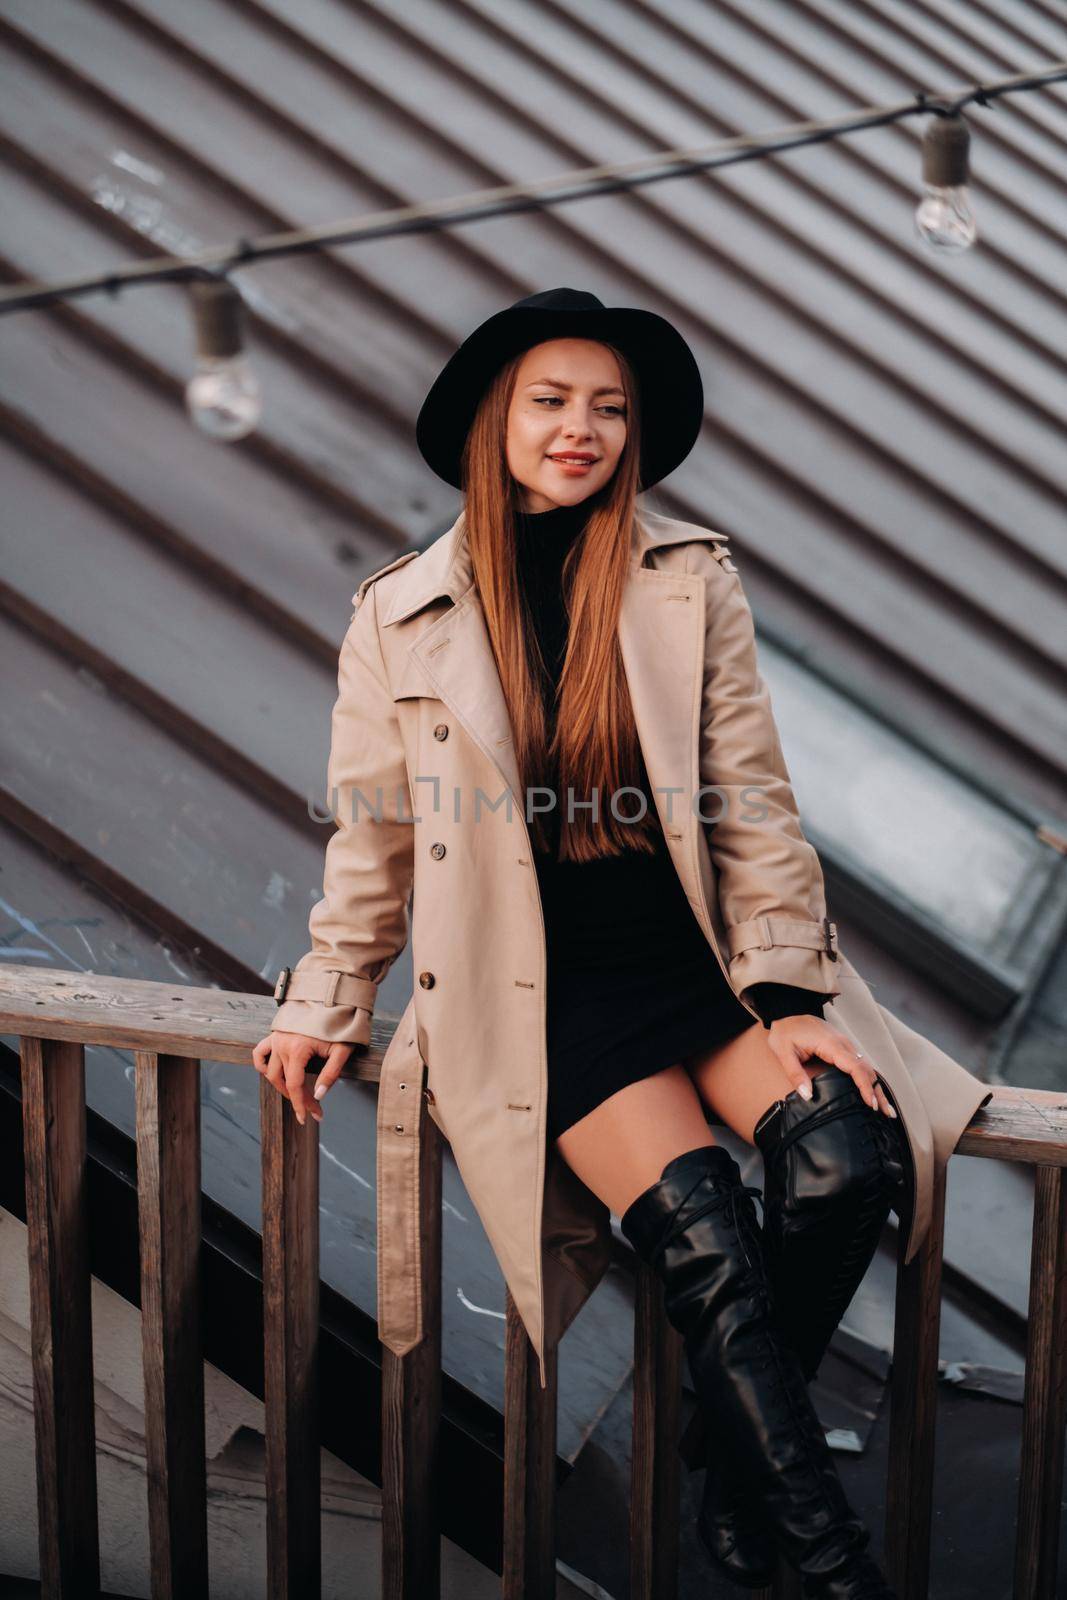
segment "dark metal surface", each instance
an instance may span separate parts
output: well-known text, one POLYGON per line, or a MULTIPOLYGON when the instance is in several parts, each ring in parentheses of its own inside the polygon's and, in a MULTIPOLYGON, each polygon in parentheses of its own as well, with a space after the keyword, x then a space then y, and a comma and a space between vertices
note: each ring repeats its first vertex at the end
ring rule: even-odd
MULTIPOLYGON (((707 387, 706 429, 690 458, 648 505, 728 532, 760 627, 889 723, 1013 805, 1067 825, 1067 450, 1067 224, 1067 91, 1061 86, 970 114, 979 248, 954 263, 931 260, 913 239, 921 125, 885 130, 624 196, 237 272, 266 407, 255 435, 224 448, 198 435, 182 408, 194 340, 184 290, 158 287, 6 319, 0 333, 2 762, 3 956, 128 975, 253 988, 303 952, 328 830, 307 817, 308 798, 323 795, 337 652, 359 579, 447 526, 458 505, 415 450, 414 415, 449 349, 491 310, 548 284, 569 283, 667 314, 693 343, 707 387)), ((1064 55, 1067 37, 1056 7, 823 4, 768 7, 619 0, 580 9, 542 0, 53 0, 7 0, 0 23, 0 197, 6 222, 0 270, 12 282, 339 216, 835 112, 1064 55)), ((343 1083, 332 1093, 322 1133, 323 1276, 364 1308, 374 1306, 373 1090, 343 1083)), ((444 1367, 494 1406, 503 1399, 504 1292, 498 1269, 446 1152, 444 1367)), ((629 1370, 624 1288, 612 1272, 560 1351, 560 1453, 572 1459, 629 1370)), ((257 1086, 250 1072, 208 1063, 202 1083, 206 1191, 253 1227, 259 1225, 257 1086)), ((847 922, 841 938, 882 1002, 981 1072, 994 1038, 989 1025, 891 959, 847 922)), ((1011 1043, 1022 1083, 1062 1084, 1063 1009, 1051 1000, 1011 1043)), ((1027 1195, 974 1183, 961 1239, 962 1273, 984 1271, 983 1239, 1022 1214, 1027 1195)), ((89 1104, 133 1132, 129 1058, 88 1051, 89 1104)), ((413 981, 408 951, 383 986, 382 1006, 399 1015, 413 981)), ((959 1314, 957 1358, 981 1356, 983 1333, 959 1314)), ((1005 1270, 1002 1299, 1015 1303, 1019 1272, 1005 1270)))

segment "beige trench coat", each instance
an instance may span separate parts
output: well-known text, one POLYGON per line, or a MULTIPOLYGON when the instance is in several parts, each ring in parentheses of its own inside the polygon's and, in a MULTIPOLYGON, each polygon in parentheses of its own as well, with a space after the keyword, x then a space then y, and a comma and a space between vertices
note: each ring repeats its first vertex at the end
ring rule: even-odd
MULTIPOLYGON (((328 775, 330 805, 339 826, 325 849, 324 895, 310 913, 311 950, 294 967, 273 1026, 322 1038, 367 1043, 377 986, 411 936, 415 989, 383 1060, 377 1126, 378 1319, 381 1342, 402 1355, 424 1335, 419 1288, 418 1129, 424 1105, 445 1136, 545 1373, 544 1351, 558 1342, 605 1272, 610 1258, 609 1212, 565 1164, 546 1137, 546 955, 543 920, 507 710, 477 593, 461 514, 425 551, 404 555, 361 582, 341 652, 328 775)), ((831 994, 825 1017, 865 1053, 897 1107, 914 1159, 914 1193, 906 1255, 910 1260, 930 1225, 933 1177, 990 1089, 880 1005, 838 945, 816 852, 803 837, 767 690, 758 669, 752 615, 723 533, 639 510, 618 632, 642 752, 673 862, 694 914, 737 997, 759 981, 777 981, 831 994)))

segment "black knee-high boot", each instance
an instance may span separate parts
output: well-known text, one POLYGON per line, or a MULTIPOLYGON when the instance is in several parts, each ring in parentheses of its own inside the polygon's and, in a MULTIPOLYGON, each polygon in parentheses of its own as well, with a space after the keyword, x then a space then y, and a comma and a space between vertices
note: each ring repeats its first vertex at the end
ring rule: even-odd
POLYGON ((894 1600, 893 1594, 865 1549, 871 1535, 849 1506, 797 1357, 783 1337, 774 1310, 761 1229, 736 1162, 722 1146, 701 1146, 668 1162, 659 1180, 635 1199, 620 1219, 623 1233, 663 1282, 667 1317, 682 1336, 701 1408, 725 1434, 739 1467, 760 1499, 774 1542, 802 1576, 806 1594, 832 1600, 894 1600))
POLYGON ((754 1139, 764 1158, 764 1233, 769 1272, 779 1317, 809 1381, 816 1376, 831 1338, 870 1266, 890 1210, 899 1214, 910 1197, 910 1151, 901 1123, 870 1107, 852 1078, 833 1066, 811 1078, 813 1097, 808 1103, 793 1091, 769 1110, 756 1126, 754 1139))
MULTIPOLYGON (((832 1336, 870 1266, 890 1210, 901 1212, 910 1195, 910 1153, 901 1123, 870 1107, 850 1076, 832 1066, 812 1078, 812 1100, 807 1102, 795 1090, 769 1107, 756 1126, 754 1138, 765 1160, 764 1241, 777 1318, 809 1381, 815 1377, 832 1336)), ((705 1418, 698 1413, 679 1446, 690 1469, 709 1463, 702 1514, 705 1542, 736 1582, 746 1582, 748 1573, 766 1572, 771 1545, 754 1500, 735 1478, 727 1482, 711 1468, 719 1453, 705 1418)))

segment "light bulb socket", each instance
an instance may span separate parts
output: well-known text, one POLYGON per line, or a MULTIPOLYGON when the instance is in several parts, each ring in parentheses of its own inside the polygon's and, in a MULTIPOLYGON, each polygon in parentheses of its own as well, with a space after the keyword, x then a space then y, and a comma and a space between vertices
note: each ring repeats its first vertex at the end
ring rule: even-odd
POLYGON ((926 184, 944 188, 964 187, 969 181, 969 165, 970 131, 963 117, 957 113, 950 116, 936 115, 932 117, 924 133, 922 147, 923 164, 922 169, 923 180, 926 184))
POLYGON ((239 355, 243 349, 242 323, 243 301, 237 290, 229 281, 193 279, 189 285, 194 311, 196 334, 197 353, 200 358, 224 359, 239 355))

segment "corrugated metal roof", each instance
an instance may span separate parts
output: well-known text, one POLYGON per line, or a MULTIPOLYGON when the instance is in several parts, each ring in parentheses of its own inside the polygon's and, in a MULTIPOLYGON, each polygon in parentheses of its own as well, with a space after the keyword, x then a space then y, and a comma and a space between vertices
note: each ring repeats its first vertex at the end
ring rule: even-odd
MULTIPOLYGON (((911 231, 920 173, 918 121, 618 196, 238 270, 265 408, 256 434, 227 448, 200 437, 182 409, 194 344, 184 289, 162 285, 2 319, 0 435, 4 474, 4 786, 0 820, 12 839, 6 946, 15 959, 256 987, 306 947, 306 913, 319 892, 325 830, 308 819, 307 799, 323 789, 337 650, 359 578, 447 525, 459 504, 415 450, 414 416, 454 344, 489 313, 534 290, 565 283, 666 314, 694 345, 706 383, 707 418, 698 447, 648 504, 729 533, 761 630, 882 719, 1024 816, 1067 824, 1067 89, 1061 85, 969 111, 979 246, 955 261, 931 259, 911 231)), ((8 0, 0 20, 0 172, 7 225, 0 268, 7 280, 49 279, 156 255, 714 140, 1040 66, 1067 55, 1067 19, 1054 4, 814 0, 772 6, 615 0, 577 9, 547 0, 183 0, 8 0)), ((979 1068, 985 1028, 868 945, 860 928, 848 940, 882 981, 879 994, 979 1068)), ((410 953, 393 969, 382 1008, 400 1009, 411 981, 410 953)), ((493 1343, 502 1324, 479 1313, 463 1323, 463 1339, 493 1343)))
MULTIPOLYGON (((657 499, 731 532, 760 618, 889 719, 1027 803, 1062 812, 1067 728, 1064 664, 1067 617, 1065 220, 1067 93, 1059 86, 971 113, 981 245, 962 260, 933 262, 911 236, 918 170, 918 123, 873 131, 792 154, 531 215, 243 270, 267 407, 259 433, 238 450, 213 448, 194 437, 176 406, 191 354, 184 290, 159 288, 83 303, 61 318, 24 315, 5 326, 10 398, 25 422, 47 433, 46 452, 86 456, 128 513, 162 518, 190 564, 207 554, 212 588, 231 583, 237 610, 263 590, 327 645, 341 619, 347 582, 394 546, 427 540, 455 504, 412 447, 412 417, 444 355, 480 317, 551 281, 591 284, 604 298, 652 305, 678 322, 695 346, 708 384, 708 419, 702 443, 657 499), (65 405, 37 359, 60 321, 68 328, 67 375, 65 405), (80 400, 107 382, 111 424, 80 400), (114 424, 135 405, 138 451, 114 424), (182 508, 167 504, 167 480, 182 487, 182 508)), ((25 276, 305 222, 845 110, 926 85, 1017 69, 1057 50, 1054 16, 978 7, 792 5, 754 15, 746 6, 602 5, 576 18, 556 4, 440 3, 123 3, 39 6, 20 0, 6 8, 9 267, 25 276)))

